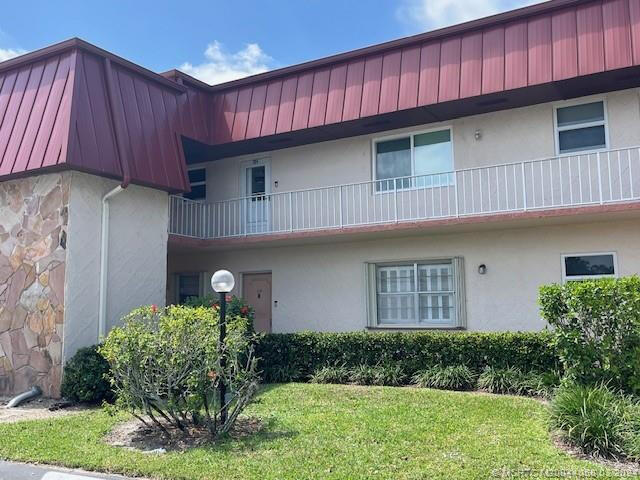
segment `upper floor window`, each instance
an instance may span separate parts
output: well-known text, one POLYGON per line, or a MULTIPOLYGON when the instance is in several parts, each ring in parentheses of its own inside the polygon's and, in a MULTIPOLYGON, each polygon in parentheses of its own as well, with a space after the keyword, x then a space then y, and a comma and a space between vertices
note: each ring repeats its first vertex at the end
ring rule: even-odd
POLYGON ((559 154, 596 150, 607 148, 607 140, 605 106, 603 101, 558 108, 556 109, 557 143, 559 154))
POLYGON ((616 257, 614 253, 596 253, 592 254, 563 255, 563 272, 565 280, 584 280, 616 276, 616 257))
POLYGON ((193 200, 202 200, 206 199, 206 168, 199 168, 195 169, 190 169, 188 172, 188 176, 191 188, 191 192, 184 194, 184 197, 193 200))
POLYGON ((410 135, 405 137, 376 141, 374 145, 375 149, 375 177, 377 181, 377 190, 387 190, 448 185, 452 183, 453 155, 450 129, 437 131, 410 135))

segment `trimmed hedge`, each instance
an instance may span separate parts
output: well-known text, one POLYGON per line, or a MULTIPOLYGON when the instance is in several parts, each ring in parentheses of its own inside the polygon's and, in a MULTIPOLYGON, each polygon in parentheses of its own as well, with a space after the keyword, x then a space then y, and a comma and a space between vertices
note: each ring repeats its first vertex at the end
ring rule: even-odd
POLYGON ((404 375, 410 376, 438 365, 443 367, 464 365, 477 372, 483 371, 485 367, 502 368, 515 367, 524 371, 545 372, 559 370, 559 357, 548 332, 514 333, 423 332, 393 333, 383 332, 327 333, 306 332, 300 333, 263 335, 259 340, 256 349, 256 355, 260 360, 259 369, 263 371, 264 382, 306 381, 317 371, 323 367, 340 364, 346 368, 353 368, 363 365, 374 366, 384 364, 400 365, 404 375))
MULTIPOLYGON (((548 332, 520 333, 417 332, 399 333, 376 332, 332 333, 305 332, 301 333, 260 335, 255 346, 263 381, 270 383, 313 380, 322 381, 323 376, 331 376, 336 373, 322 370, 326 368, 338 366, 345 372, 368 367, 392 366, 398 370, 393 376, 407 379, 434 367, 444 368, 465 366, 475 373, 480 373, 487 367, 498 369, 517 368, 525 372, 545 373, 560 371, 559 357, 548 332)), ((100 401, 106 395, 111 394, 109 386, 103 376, 108 365, 92 347, 78 355, 77 368, 65 367, 65 378, 64 395, 82 401, 100 401)), ((396 383, 386 379, 383 383, 396 383)))

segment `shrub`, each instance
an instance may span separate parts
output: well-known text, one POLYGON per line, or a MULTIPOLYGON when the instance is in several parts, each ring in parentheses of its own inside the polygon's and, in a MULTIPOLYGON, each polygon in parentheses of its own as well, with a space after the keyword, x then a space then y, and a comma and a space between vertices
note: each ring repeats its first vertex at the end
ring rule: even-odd
POLYGON ((425 388, 431 388, 449 390, 471 390, 475 388, 477 383, 477 375, 468 367, 464 365, 449 366, 448 367, 436 366, 424 371, 416 373, 412 379, 417 386, 425 388))
POLYGON ((524 393, 532 396, 536 396, 546 398, 551 398, 561 383, 562 378, 558 371, 549 371, 540 373, 534 372, 530 372, 525 375, 524 384, 524 393))
POLYGON ((512 333, 424 332, 399 333, 381 332, 327 333, 305 332, 288 334, 272 334, 261 336, 256 347, 256 356, 260 358, 260 366, 265 381, 272 382, 280 378, 282 368, 297 375, 285 381, 304 381, 321 368, 328 365, 343 365, 349 369, 362 365, 372 366, 381 365, 398 365, 407 378, 435 366, 465 366, 478 373, 488 365, 498 368, 506 368, 511 365, 526 371, 546 372, 559 369, 559 362, 550 334, 546 332, 512 333))
POLYGON ((269 383, 285 383, 299 381, 301 380, 302 376, 300 369, 295 365, 275 365, 270 368, 269 373, 269 383))
POLYGON ((349 370, 342 366, 327 366, 317 369, 310 377, 310 383, 331 384, 343 384, 348 383, 350 376, 349 370))
POLYGON ((349 370, 349 380, 353 383, 359 385, 395 386, 403 385, 405 378, 403 371, 399 365, 377 365, 373 366, 365 365, 359 365, 349 370))
POLYGON ((109 402, 113 401, 114 397, 107 375, 109 371, 109 364, 98 352, 98 346, 92 346, 79 349, 73 357, 65 364, 63 377, 61 387, 61 393, 63 397, 73 401, 97 404, 101 403, 105 401, 109 402))
POLYGON ((478 379, 478 387, 491 393, 520 395, 528 392, 530 377, 521 370, 515 367, 501 368, 487 367, 480 375, 478 379))
POLYGON ((560 430, 565 440, 571 444, 580 447, 583 451, 596 455, 608 456, 624 454, 625 448, 624 443, 633 441, 630 436, 625 434, 625 411, 628 406, 623 398, 617 396, 607 387, 603 385, 593 386, 566 384, 559 389, 551 404, 551 413, 550 417, 552 426, 560 430))
POLYGON ((256 362, 253 353, 251 339, 246 336, 246 319, 231 316, 227 321, 227 339, 221 352, 219 348, 219 318, 215 308, 173 306, 159 310, 154 307, 141 307, 125 317, 123 326, 112 329, 100 351, 110 363, 112 385, 117 395, 117 406, 128 411, 145 423, 149 421, 167 434, 167 424, 185 432, 189 426, 205 426, 213 438, 229 430, 237 417, 251 399, 257 388, 256 362), (231 397, 228 406, 228 417, 226 422, 221 421, 222 406, 216 391, 223 380, 231 397))
POLYGON ((626 456, 637 461, 640 460, 640 402, 634 398, 626 397, 623 421, 622 434, 623 448, 626 456))
MULTIPOLYGON (((249 319, 252 323, 254 319, 254 309, 241 298, 234 295, 232 296, 227 295, 227 315, 234 317, 240 317, 249 319)), ((199 297, 188 297, 184 303, 185 306, 190 307, 219 307, 220 304, 218 296, 211 294, 199 297)))
POLYGON ((586 385, 606 383, 612 387, 636 394, 640 393, 640 303, 640 277, 635 276, 619 279, 604 279, 582 282, 569 282, 564 285, 549 285, 541 288, 539 299, 543 316, 554 328, 554 344, 557 349, 568 379, 586 385))

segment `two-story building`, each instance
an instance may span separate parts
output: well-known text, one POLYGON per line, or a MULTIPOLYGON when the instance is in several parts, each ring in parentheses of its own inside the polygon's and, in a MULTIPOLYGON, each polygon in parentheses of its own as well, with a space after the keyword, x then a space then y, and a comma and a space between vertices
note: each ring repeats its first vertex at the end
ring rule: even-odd
POLYGON ((0 391, 18 391, 36 382, 55 395, 62 365, 80 346, 97 342, 129 310, 143 303, 174 303, 210 293, 209 276, 220 267, 231 270, 237 278, 236 291, 256 308, 256 330, 269 332, 445 329, 482 331, 542 329, 536 298, 540 284, 640 273, 640 0, 554 0, 479 20, 213 86, 206 85, 176 70, 159 75, 76 39, 0 64, 0 391))

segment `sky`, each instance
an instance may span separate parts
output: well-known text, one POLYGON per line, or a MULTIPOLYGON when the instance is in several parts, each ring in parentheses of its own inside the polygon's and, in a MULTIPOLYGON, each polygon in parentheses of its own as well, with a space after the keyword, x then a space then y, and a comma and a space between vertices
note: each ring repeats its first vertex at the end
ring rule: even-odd
POLYGON ((220 83, 245 76, 419 33, 535 3, 536 0, 186 0, 179 1, 153 0, 105 0, 101 1, 75 0, 30 0, 26 2, 5 2, 0 19, 0 61, 73 37, 78 37, 157 72, 177 68, 210 84, 220 83))

